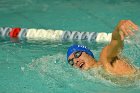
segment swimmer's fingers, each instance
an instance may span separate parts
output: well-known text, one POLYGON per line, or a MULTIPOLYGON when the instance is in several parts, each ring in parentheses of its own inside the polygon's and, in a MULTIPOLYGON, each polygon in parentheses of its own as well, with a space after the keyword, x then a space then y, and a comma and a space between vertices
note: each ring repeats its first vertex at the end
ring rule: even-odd
POLYGON ((125 28, 128 34, 127 36, 130 35, 134 35, 133 29, 134 30, 129 22, 127 21, 125 24, 125 28), (131 26, 131 30, 130 28, 131 26))
POLYGON ((130 35, 134 35, 134 34, 128 27, 131 25, 124 23, 126 24, 122 24, 120 27, 119 32, 121 39, 122 40, 124 40, 124 38, 129 36, 130 35))
POLYGON ((134 32, 129 29, 126 31, 130 34, 128 35, 132 35, 133 37, 134 33, 134 32))
POLYGON ((128 30, 126 24, 125 24, 121 25, 121 26, 119 30, 122 31, 124 36, 128 36, 129 34, 127 30, 128 30))
POLYGON ((138 31, 138 26, 131 21, 129 19, 128 22, 130 25, 130 26, 133 30, 134 31, 138 31))
POLYGON ((124 20, 120 21, 120 22, 118 26, 118 28, 121 40, 124 40, 124 38, 130 35, 134 35, 134 31, 138 31, 138 26, 133 23, 132 21, 128 20, 124 20))
POLYGON ((123 31, 120 30, 119 33, 122 41, 123 39, 124 41, 124 35, 123 31))

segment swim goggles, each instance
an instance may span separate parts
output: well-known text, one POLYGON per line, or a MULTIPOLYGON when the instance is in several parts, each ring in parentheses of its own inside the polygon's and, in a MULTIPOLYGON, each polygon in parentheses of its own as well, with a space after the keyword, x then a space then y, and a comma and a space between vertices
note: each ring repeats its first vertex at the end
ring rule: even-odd
POLYGON ((71 58, 73 59, 69 59, 68 62, 72 67, 74 65, 74 61, 73 61, 75 57, 76 58, 79 58, 82 54, 83 51, 78 51, 74 53, 74 58, 71 58))

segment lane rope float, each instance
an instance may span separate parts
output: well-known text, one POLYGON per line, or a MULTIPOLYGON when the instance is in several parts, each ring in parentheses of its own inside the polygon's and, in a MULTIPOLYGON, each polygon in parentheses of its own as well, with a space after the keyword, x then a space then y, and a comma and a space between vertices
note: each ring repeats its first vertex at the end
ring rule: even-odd
POLYGON ((28 42, 29 41, 55 41, 53 42, 57 41, 61 41, 65 42, 70 41, 87 41, 88 43, 93 42, 110 42, 112 37, 112 33, 98 32, 100 33, 94 32, 88 32, 72 31, 66 31, 60 30, 44 29, 40 29, 30 28, 32 29, 26 28, 18 28, 20 27, 15 28, 5 27, 1 27, 0 30, 0 35, 1 39, 6 40, 8 38, 16 38, 20 40, 20 41, 25 40, 28 42))

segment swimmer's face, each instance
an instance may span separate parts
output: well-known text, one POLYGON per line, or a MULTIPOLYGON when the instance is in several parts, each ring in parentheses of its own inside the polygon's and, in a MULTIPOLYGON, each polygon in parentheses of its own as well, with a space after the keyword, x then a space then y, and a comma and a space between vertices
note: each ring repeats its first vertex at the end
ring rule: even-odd
POLYGON ((69 64, 75 67, 85 70, 92 68, 95 64, 96 63, 95 59, 90 56, 90 55, 86 53, 81 51, 79 51, 72 53, 68 58, 68 60, 69 64))

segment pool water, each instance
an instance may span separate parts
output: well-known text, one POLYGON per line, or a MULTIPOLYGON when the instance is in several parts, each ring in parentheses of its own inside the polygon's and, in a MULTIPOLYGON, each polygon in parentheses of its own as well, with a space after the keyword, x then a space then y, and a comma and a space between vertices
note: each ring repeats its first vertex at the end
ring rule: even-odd
MULTIPOLYGON (((106 74, 102 74, 105 72, 101 68, 97 69, 92 69, 88 71, 81 71, 78 69, 73 68, 66 64, 66 55, 67 49, 73 42, 59 42, 55 43, 39 42, 34 43, 24 42, 11 42, 10 40, 4 41, 0 39, 0 93, 63 93, 124 93, 139 93, 140 89, 140 81, 139 77, 133 78, 134 79, 112 77, 106 74)), ((139 8, 140 2, 136 0, 99 0, 57 0, 53 1, 49 0, 11 0, 0 0, 0 19, 1 17, 0 26, 3 27, 10 27, 33 28, 56 29, 76 31, 103 32, 111 32, 114 28, 118 21, 122 19, 130 19, 139 25, 140 24, 139 15, 140 17, 139 8)), ((140 66, 140 56, 139 58, 140 50, 140 40, 139 42, 140 33, 135 34, 137 35, 129 39, 131 42, 126 42, 123 54, 124 55, 130 58, 132 64, 134 64, 138 69, 140 66)), ((94 42, 92 44, 82 43, 83 45, 87 45, 94 53, 98 60, 101 49, 107 44, 103 43, 99 44, 94 42)))

